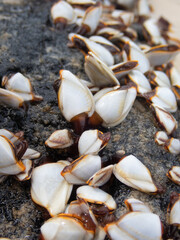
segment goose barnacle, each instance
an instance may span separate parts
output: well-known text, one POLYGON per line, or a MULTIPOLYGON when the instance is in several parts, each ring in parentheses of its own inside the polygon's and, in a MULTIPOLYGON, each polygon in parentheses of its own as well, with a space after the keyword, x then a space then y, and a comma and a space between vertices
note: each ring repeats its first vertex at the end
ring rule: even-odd
POLYGON ((120 159, 119 163, 117 163, 114 167, 113 172, 117 179, 128 186, 129 186, 143 192, 155 194, 161 191, 161 189, 158 189, 156 185, 154 183, 150 172, 148 168, 139 160, 134 156, 133 155, 129 155, 120 159))
POLYGON ((167 174, 166 174, 169 179, 175 183, 179 185, 180 185, 180 166, 173 166, 168 172, 167 174))
POLYGON ((137 199, 133 198, 130 198, 125 200, 125 204, 128 210, 132 212, 151 212, 150 208, 147 206, 141 201, 137 199))
POLYGON ((31 196, 33 201, 39 205, 47 209, 50 215, 54 216, 64 211, 67 203, 71 194, 72 189, 72 185, 67 182, 60 174, 64 167, 68 165, 69 163, 65 161, 60 161, 56 163, 48 163, 37 167, 33 169, 32 173, 31 182, 31 196))
POLYGON ((170 199, 170 203, 168 207, 168 214, 169 220, 169 224, 173 225, 178 226, 179 229, 180 225, 180 194, 179 194, 175 192, 174 191, 171 195, 170 199))

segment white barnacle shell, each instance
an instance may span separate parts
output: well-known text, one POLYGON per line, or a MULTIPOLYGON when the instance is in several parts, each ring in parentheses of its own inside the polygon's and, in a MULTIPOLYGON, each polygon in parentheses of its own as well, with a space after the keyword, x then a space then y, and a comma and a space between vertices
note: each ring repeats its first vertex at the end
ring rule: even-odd
POLYGON ((67 203, 71 194, 72 189, 72 185, 67 182, 60 174, 64 167, 68 165, 69 163, 65 161, 60 161, 56 163, 50 163, 42 165, 33 169, 31 180, 31 196, 34 202, 41 206, 46 208, 51 216, 54 216, 64 211, 67 203))
POLYGON ((19 96, 23 98, 25 102, 26 101, 41 101, 43 98, 34 94, 33 91, 30 80, 24 76, 24 75, 19 72, 18 72, 14 74, 10 74, 9 76, 4 76, 2 80, 2 86, 6 88, 6 89, 15 93, 19 96))
POLYGON ((19 136, 16 136, 15 134, 8 130, 4 129, 0 129, 0 135, 2 135, 9 139, 11 142, 12 143, 14 144, 15 143, 19 141, 19 136))
POLYGON ((92 154, 98 154, 98 152, 104 148, 107 144, 110 139, 111 136, 109 132, 108 133, 104 133, 98 130, 86 130, 88 131, 84 131, 82 135, 80 137, 78 144, 79 155, 92 154))
POLYGON ((156 118, 160 124, 166 131, 168 135, 170 135, 176 130, 178 125, 177 126, 177 121, 175 119, 172 115, 173 114, 171 114, 164 109, 155 104, 151 104, 151 106, 155 113, 156 118))
POLYGON ((111 14, 113 18, 122 20, 125 25, 128 26, 132 24, 134 20, 134 13, 129 11, 119 10, 115 9, 112 13, 113 14, 111 14))
POLYGON ((93 86, 95 85, 90 82, 82 79, 80 79, 81 82, 87 86, 92 93, 93 94, 97 93, 100 89, 99 87, 95 86, 93 86))
POLYGON ((116 203, 110 194, 109 194, 98 188, 96 188, 89 186, 82 186, 78 188, 76 194, 77 192, 77 197, 83 199, 88 202, 90 203, 97 204, 102 204, 106 205, 109 210, 113 210, 116 209, 116 203))
POLYGON ((148 2, 148 0, 138 0, 137 5, 137 11, 138 15, 143 15, 148 16, 150 13, 150 8, 148 2))
POLYGON ((173 166, 168 172, 166 175, 167 175, 167 177, 175 183, 179 185, 180 185, 180 166, 173 166))
POLYGON ((150 172, 148 168, 139 160, 134 156, 133 155, 129 155, 129 156, 124 157, 120 160, 118 164, 114 165, 114 167, 113 172, 117 179, 128 186, 129 186, 143 192, 150 193, 157 193, 158 189, 154 183, 150 172))
POLYGON ((148 80, 143 73, 137 70, 132 70, 128 75, 129 79, 133 82, 134 82, 137 87, 138 94, 139 93, 141 94, 146 93, 152 90, 150 84, 148 80))
POLYGON ((85 184, 86 182, 93 174, 101 169, 101 158, 98 156, 87 154, 89 155, 82 156, 79 158, 73 161, 69 166, 65 167, 61 173, 61 174, 66 180, 68 182, 72 184, 85 184))
POLYGON ((32 160, 27 159, 23 159, 22 162, 24 164, 25 168, 26 169, 22 172, 16 175, 16 178, 20 181, 25 181, 30 179, 31 177, 33 167, 33 163, 32 160))
POLYGON ((69 71, 65 70, 61 70, 60 73, 61 82, 60 87, 58 93, 58 101, 59 107, 63 115, 66 119, 67 121, 71 121, 72 118, 82 113, 86 113, 89 117, 93 114, 94 110, 94 100, 92 94, 86 85, 82 84, 80 80, 73 74, 69 71))
POLYGON ((104 36, 104 37, 109 39, 110 38, 113 36, 116 36, 117 35, 122 37, 123 36, 123 32, 122 34, 119 30, 109 27, 104 27, 106 28, 103 28, 97 31, 97 35, 104 36))
POLYGON ((176 155, 180 154, 180 139, 175 138, 171 138, 166 142, 165 147, 169 152, 176 155))
POLYGON ((130 71, 138 66, 138 61, 128 61, 126 62, 122 62, 117 64, 110 67, 113 72, 114 72, 115 76, 119 79, 129 73, 130 71))
POLYGON ((125 87, 115 90, 106 93, 102 96, 96 101, 95 109, 96 111, 103 120, 103 126, 106 127, 112 127, 117 125, 121 123, 126 117, 131 109, 136 97, 137 91, 136 93, 136 88, 132 86, 125 86, 125 87))
POLYGON ((88 76, 93 84, 98 87, 107 87, 119 85, 119 82, 115 76, 115 75, 111 69, 102 61, 94 54, 91 52, 89 52, 87 56, 85 58, 85 71, 88 76))
POLYGON ((171 81, 172 86, 176 86, 176 87, 180 88, 180 74, 176 67, 172 65, 174 64, 170 63, 168 65, 168 69, 166 71, 171 81))
POLYGON ((124 215, 116 222, 108 224, 105 227, 106 232, 107 232, 111 239, 116 240, 132 240, 136 239, 141 240, 161 240, 163 231, 162 225, 159 216, 155 214, 148 212, 131 212, 124 215))
POLYGON ((179 52, 179 47, 176 45, 160 45, 153 47, 145 52, 146 55, 152 67, 159 65, 165 64, 166 63, 172 60, 179 52))
POLYGON ((89 38, 89 39, 95 42, 100 44, 110 51, 113 55, 118 54, 120 54, 120 49, 114 45, 114 44, 104 37, 96 35, 92 36, 89 38))
POLYGON ((165 145, 168 140, 168 137, 166 132, 162 131, 158 131, 157 133, 156 131, 155 137, 155 141, 158 145, 163 146, 165 145))
POLYGON ((25 104, 24 103, 24 99, 22 97, 15 93, 5 89, 0 88, 0 104, 3 105, 15 108, 24 108, 25 104))
POLYGON ((94 187, 98 187, 102 186, 106 183, 108 182, 111 177, 113 170, 113 165, 110 165, 101 169, 97 172, 91 177, 90 178, 87 182, 88 185, 94 187))
POLYGON ((99 5, 89 7, 86 11, 84 17, 83 15, 82 24, 82 28, 88 29, 86 30, 89 35, 92 35, 95 31, 99 23, 100 18, 102 13, 102 8, 101 4, 97 4, 99 5))
POLYGON ((168 207, 169 215, 169 224, 174 224, 172 225, 180 226, 180 194, 175 193, 173 194, 172 194, 170 202, 170 206, 168 207))
POLYGON ((94 53, 97 57, 101 59, 101 61, 102 61, 109 66, 113 65, 114 63, 114 59, 110 51, 108 50, 103 46, 102 45, 95 42, 89 39, 77 34, 70 33, 69 36, 70 39, 73 43, 76 46, 86 54, 90 51, 90 52, 94 53))
POLYGON ((177 105, 176 98, 173 92, 170 88, 164 87, 156 87, 154 90, 148 93, 143 94, 143 96, 149 100, 153 103, 164 109, 169 112, 176 112, 177 110, 177 105))
POLYGON ((33 149, 29 148, 28 147, 22 158, 23 159, 30 159, 31 160, 39 158, 41 155, 42 154, 37 151, 33 149))
POLYGON ((160 71, 151 71, 147 73, 147 77, 148 77, 151 83, 152 84, 156 86, 165 87, 171 88, 171 85, 170 80, 166 74, 164 72, 160 71))
POLYGON ((56 149, 62 149, 72 146, 74 142, 72 135, 72 134, 68 129, 65 129, 61 130, 57 130, 51 134, 51 136, 47 139, 45 143, 48 147, 56 149))
POLYGON ((61 0, 59 1, 52 6, 51 11, 51 16, 53 20, 54 23, 58 23, 61 19, 65 19, 66 20, 68 24, 74 23, 76 19, 76 15, 74 11, 74 10, 70 4, 65 1, 61 1, 61 0))
POLYGON ((25 167, 23 163, 17 159, 15 152, 15 148, 11 141, 7 138, 4 136, 0 135, 0 171, 0 175, 14 175, 19 174, 19 173, 24 171, 25 169, 25 167))
POLYGON ((45 240, 73 240, 93 240, 94 235, 94 231, 88 231, 84 226, 82 221, 74 216, 70 214, 59 214, 58 216, 51 218, 44 223, 41 227, 41 233, 44 239, 45 240))
POLYGON ((124 46, 124 50, 123 48, 124 53, 126 53, 126 58, 124 58, 124 61, 131 61, 135 60, 138 61, 138 67, 137 65, 136 69, 142 72, 143 73, 147 72, 150 68, 150 64, 148 59, 146 55, 143 52, 137 45, 133 43, 134 44, 130 43, 133 41, 131 41, 127 42, 124 46))
POLYGON ((132 212, 151 212, 150 208, 147 206, 141 201, 137 199, 133 198, 128 198, 130 199, 126 199, 125 202, 127 209, 132 212))
POLYGON ((148 34, 148 36, 147 38, 151 37, 150 38, 150 42, 155 45, 166 44, 166 40, 161 36, 161 33, 158 27, 156 19, 152 18, 147 19, 149 20, 144 21, 143 26, 145 30, 146 30, 148 34))

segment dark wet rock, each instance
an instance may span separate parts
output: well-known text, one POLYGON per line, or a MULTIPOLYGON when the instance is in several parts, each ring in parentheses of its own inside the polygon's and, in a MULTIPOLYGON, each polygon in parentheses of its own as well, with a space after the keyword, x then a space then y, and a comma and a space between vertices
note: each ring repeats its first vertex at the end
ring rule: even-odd
MULTIPOLYGON (((23 131, 30 147, 40 151, 43 155, 40 162, 47 160, 54 161, 68 157, 68 153, 52 151, 45 147, 44 143, 51 133, 58 129, 69 128, 72 126, 61 116, 58 106, 55 92, 53 89, 53 83, 58 78, 60 69, 63 68, 71 71, 75 74, 82 78, 86 78, 83 67, 84 63, 84 56, 76 49, 71 49, 66 46, 67 42, 67 33, 73 30, 72 26, 61 32, 55 29, 49 18, 49 12, 53 1, 43 0, 0 0, 0 78, 8 71, 20 71, 31 79, 33 85, 36 93, 43 96, 44 100, 36 106, 36 104, 30 105, 28 111, 18 110, 8 108, 0 106, 0 128, 5 128, 14 132, 23 131)), ((154 143, 154 135, 157 130, 154 124, 154 118, 146 102, 142 99, 138 99, 126 119, 118 126, 108 130, 113 135, 110 142, 101 154, 111 157, 117 150, 123 150, 128 154, 132 153, 144 163, 150 170, 156 182, 162 186, 167 190, 163 194, 154 196, 139 192, 128 187, 118 181, 115 178, 111 180, 111 187, 108 188, 110 192, 116 199, 118 206, 117 217, 126 212, 124 202, 127 197, 135 197, 143 201, 151 208, 153 212, 159 215, 164 224, 166 221, 166 212, 170 197, 170 193, 174 191, 180 192, 180 188, 169 180, 166 176, 168 169, 174 165, 179 165, 179 157, 169 154, 165 150, 154 143)), ((42 212, 32 202, 30 196, 30 182, 24 183, 20 183, 10 176, 5 182, 1 184, 0 193, 0 237, 8 237, 12 239, 28 239, 33 240, 38 239, 39 231, 40 227, 44 221, 42 212)), ((180 110, 174 114, 178 121, 180 118, 180 110)), ((176 133, 180 138, 180 130, 176 133)), ((107 129, 100 128, 100 130, 107 131, 107 129)), ((39 165, 38 160, 35 165, 39 165)))

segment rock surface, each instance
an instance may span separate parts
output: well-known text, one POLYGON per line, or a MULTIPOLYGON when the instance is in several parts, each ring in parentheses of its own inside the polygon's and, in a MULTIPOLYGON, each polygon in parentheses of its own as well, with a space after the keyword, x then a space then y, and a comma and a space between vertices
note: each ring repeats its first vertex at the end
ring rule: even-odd
MULTIPOLYGON (((60 69, 67 69, 82 78, 86 78, 84 71, 84 56, 76 49, 71 49, 67 47, 67 33, 73 31, 73 25, 61 32, 55 29, 50 20, 49 12, 53 1, 44 0, 0 0, 0 73, 1 77, 8 71, 17 70, 30 78, 34 87, 36 93, 43 96, 44 101, 37 105, 30 105, 27 114, 23 111, 8 108, 0 106, 0 128, 5 128, 10 130, 16 132, 21 130, 25 132, 25 137, 28 141, 30 147, 40 151, 43 155, 40 161, 36 161, 37 165, 46 157, 54 161, 67 158, 67 153, 63 154, 58 154, 54 151, 45 148, 44 142, 54 130, 71 127, 60 114, 57 103, 56 95, 53 89, 53 83, 58 77, 58 73, 60 69)), ((116 180, 113 181, 110 192, 115 198, 118 205, 118 216, 125 212, 124 200, 129 197, 135 197, 144 202, 151 208, 153 212, 159 215, 163 223, 166 224, 166 214, 171 192, 175 191, 180 192, 180 187, 171 182, 166 176, 166 172, 174 165, 179 165, 179 157, 171 155, 154 143, 154 135, 158 129, 154 124, 154 118, 147 104, 141 99, 137 99, 131 111, 125 120, 117 127, 110 129, 112 136, 111 140, 102 154, 107 155, 111 155, 119 150, 123 150, 128 154, 132 153, 144 163, 150 170, 156 182, 163 186, 166 189, 164 194, 154 196, 139 192, 128 187, 116 180)), ((42 210, 38 208, 31 200, 30 195, 30 182, 20 183, 10 176, 6 181, 1 184, 0 193, 0 237, 8 237, 11 239, 26 239, 33 240, 38 239, 39 230, 46 217, 42 210)), ((174 115, 180 124, 180 111, 178 110, 174 115)), ((176 231, 175 233, 176 239, 180 239, 180 234, 176 231)), ((180 131, 177 131, 177 136, 180 137, 180 131)))

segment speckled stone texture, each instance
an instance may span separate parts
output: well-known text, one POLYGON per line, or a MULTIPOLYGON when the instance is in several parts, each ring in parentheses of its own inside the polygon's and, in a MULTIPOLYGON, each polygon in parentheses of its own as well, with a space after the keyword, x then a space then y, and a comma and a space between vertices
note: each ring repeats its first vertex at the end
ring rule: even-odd
MULTIPOLYGON (((49 12, 53 1, 44 0, 0 0, 0 72, 1 78, 7 71, 16 70, 20 71, 31 79, 35 92, 44 97, 44 101, 37 105, 30 105, 28 111, 18 110, 8 108, 0 106, 0 128, 5 128, 15 132, 23 130, 30 147, 42 152, 42 159, 34 162, 37 166, 46 156, 54 161, 67 158, 68 153, 61 154, 45 148, 44 142, 52 132, 58 129, 69 128, 71 127, 60 114, 57 103, 56 95, 53 89, 53 83, 58 77, 58 73, 60 69, 67 69, 82 78, 86 78, 83 67, 84 61, 83 55, 76 49, 71 49, 67 47, 67 33, 73 31, 73 26, 70 26, 65 30, 61 32, 55 29, 50 20, 49 12)), ((111 140, 105 150, 103 150, 102 155, 111 156, 118 150, 123 150, 128 154, 132 153, 144 163, 150 170, 156 182, 163 186, 166 189, 164 194, 154 196, 139 192, 128 187, 116 180, 113 181, 110 192, 116 200, 118 207, 117 215, 120 216, 125 212, 124 200, 129 197, 135 197, 143 201, 151 208, 153 212, 159 215, 164 225, 166 226, 166 213, 171 192, 176 191, 180 193, 180 187, 169 181, 166 175, 167 170, 174 165, 179 165, 179 157, 171 155, 154 143, 154 135, 158 129, 153 116, 148 106, 143 99, 137 99, 131 111, 125 120, 118 126, 110 129, 112 136, 111 140)), ((38 239, 40 226, 42 225, 45 217, 43 212, 31 201, 30 192, 30 181, 21 183, 11 176, 6 181, 1 184, 0 191, 0 237, 8 237, 11 239, 26 239, 33 240, 38 239)), ((176 229, 174 232, 174 239, 180 239, 180 235, 176 229)), ((180 115, 179 109, 174 115, 179 123, 180 115)), ((177 131, 177 136, 180 137, 180 131, 177 131)), ((102 129, 104 132, 108 129, 102 129)))

